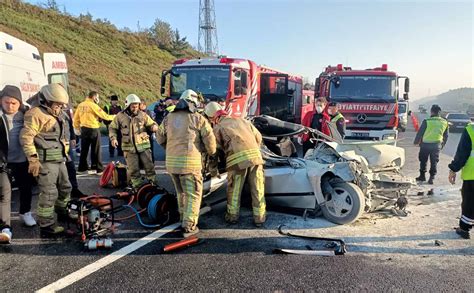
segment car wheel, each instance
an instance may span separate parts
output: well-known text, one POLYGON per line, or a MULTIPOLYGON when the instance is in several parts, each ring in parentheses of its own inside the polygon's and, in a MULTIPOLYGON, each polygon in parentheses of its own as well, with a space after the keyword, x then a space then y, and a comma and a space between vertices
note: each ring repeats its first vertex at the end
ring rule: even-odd
POLYGON ((332 193, 328 193, 326 196, 326 202, 321 207, 324 217, 330 221, 337 224, 348 224, 353 222, 359 218, 364 211, 365 203, 365 198, 361 189, 355 184, 347 182, 338 182, 336 183, 331 183, 332 193))

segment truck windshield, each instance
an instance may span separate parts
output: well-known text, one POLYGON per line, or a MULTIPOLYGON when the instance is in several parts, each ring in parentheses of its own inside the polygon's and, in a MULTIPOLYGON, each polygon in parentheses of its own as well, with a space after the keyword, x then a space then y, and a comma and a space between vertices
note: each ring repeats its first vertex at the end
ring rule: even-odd
POLYGON ((172 69, 171 78, 171 97, 179 97, 184 90, 191 89, 197 92, 202 93, 205 98, 209 100, 214 101, 226 99, 229 87, 230 70, 229 66, 196 66, 192 67, 176 67, 172 69))
POLYGON ((337 88, 335 83, 331 82, 330 94, 331 100, 338 101, 345 101, 348 99, 365 100, 365 99, 373 101, 373 100, 396 101, 396 81, 395 77, 387 76, 340 76, 340 82, 337 88))

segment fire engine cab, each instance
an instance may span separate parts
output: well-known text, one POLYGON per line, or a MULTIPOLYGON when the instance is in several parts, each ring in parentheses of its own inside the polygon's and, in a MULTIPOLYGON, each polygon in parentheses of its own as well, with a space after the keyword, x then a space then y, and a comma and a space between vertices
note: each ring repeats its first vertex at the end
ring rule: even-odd
POLYGON ((329 101, 338 102, 340 111, 344 116, 346 120, 346 139, 362 139, 373 140, 396 139, 398 135, 398 117, 399 83, 401 79, 404 79, 404 91, 403 100, 408 100, 409 84, 409 78, 404 76, 399 76, 394 72, 388 71, 388 67, 385 63, 380 67, 362 70, 355 70, 350 67, 344 67, 341 63, 336 66, 327 66, 316 80, 315 85, 315 98, 324 97, 329 101))
POLYGON ((285 121, 301 123, 302 95, 302 77, 286 73, 263 66, 258 65, 252 60, 223 57, 219 58, 194 59, 182 59, 175 61, 171 69, 163 72, 161 83, 161 92, 163 96, 167 92, 170 97, 177 99, 185 89, 191 89, 201 94, 206 102, 212 101, 225 102, 226 108, 233 117, 245 117, 266 114, 285 121))

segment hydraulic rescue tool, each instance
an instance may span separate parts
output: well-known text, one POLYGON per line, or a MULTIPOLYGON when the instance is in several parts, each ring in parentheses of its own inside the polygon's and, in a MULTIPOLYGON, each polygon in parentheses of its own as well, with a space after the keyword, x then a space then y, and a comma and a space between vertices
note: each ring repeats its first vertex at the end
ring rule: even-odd
POLYGON ((317 237, 293 234, 289 232, 283 232, 282 228, 286 226, 281 224, 278 228, 279 234, 286 236, 305 239, 309 240, 330 242, 325 246, 334 250, 313 250, 310 246, 306 246, 307 250, 282 249, 280 248, 274 249, 273 253, 290 254, 308 255, 329 256, 343 255, 347 252, 345 243, 342 239, 319 237, 317 237))
POLYGON ((109 236, 114 233, 116 226, 116 222, 122 221, 136 217, 140 224, 146 228, 157 228, 175 222, 179 219, 176 197, 160 187, 150 183, 146 183, 136 189, 129 188, 110 196, 96 195, 96 194, 78 199, 72 199, 67 205, 69 216, 76 224, 77 231, 70 233, 79 235, 81 240, 86 248, 92 250, 100 248, 112 248, 113 242, 109 236), (117 217, 116 214, 130 208, 134 213, 124 217, 117 217), (147 223, 143 220, 144 214, 148 219, 147 223), (138 209, 134 206, 136 201, 138 209))

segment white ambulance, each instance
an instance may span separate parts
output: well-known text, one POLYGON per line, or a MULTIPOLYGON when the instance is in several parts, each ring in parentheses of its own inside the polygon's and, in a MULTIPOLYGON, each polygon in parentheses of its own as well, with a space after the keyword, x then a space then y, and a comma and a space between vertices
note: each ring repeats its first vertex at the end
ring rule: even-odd
POLYGON ((24 102, 30 97, 38 92, 42 86, 51 83, 60 83, 68 90, 68 70, 65 55, 61 53, 44 53, 43 59, 36 47, 10 35, 0 32, 0 90, 6 85, 14 85, 20 88, 24 102))

